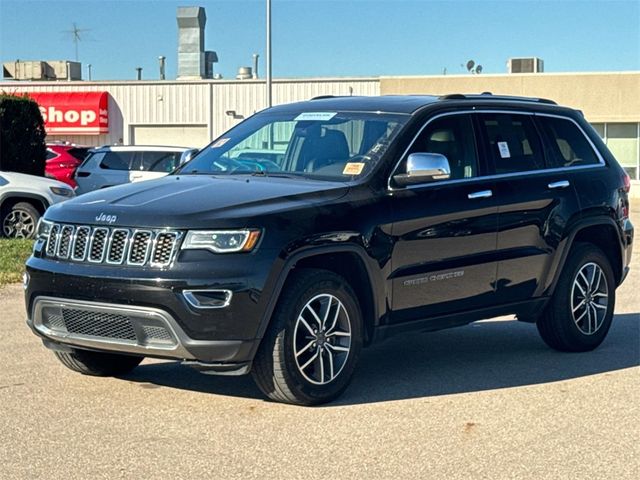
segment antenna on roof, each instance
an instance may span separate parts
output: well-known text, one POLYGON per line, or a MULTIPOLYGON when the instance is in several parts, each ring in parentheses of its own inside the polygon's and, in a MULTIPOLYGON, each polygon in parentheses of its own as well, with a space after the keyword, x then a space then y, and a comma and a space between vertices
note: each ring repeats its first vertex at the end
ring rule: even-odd
POLYGON ((82 40, 81 33, 87 32, 91 31, 89 29, 85 29, 79 28, 75 22, 72 22, 72 29, 61 32, 63 33, 70 34, 75 47, 75 61, 78 61, 79 58, 78 47, 79 42, 82 40))

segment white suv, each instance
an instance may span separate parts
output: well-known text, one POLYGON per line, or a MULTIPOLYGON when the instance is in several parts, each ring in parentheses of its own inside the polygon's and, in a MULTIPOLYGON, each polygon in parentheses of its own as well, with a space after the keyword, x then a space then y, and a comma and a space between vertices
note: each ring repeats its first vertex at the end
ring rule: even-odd
POLYGON ((171 172, 187 159, 195 150, 183 147, 153 146, 106 146, 91 150, 88 155, 75 173, 75 180, 78 185, 75 193, 80 194, 112 186, 128 183, 159 178, 171 172))
POLYGON ((64 201, 74 196, 74 192, 67 184, 46 178, 13 172, 0 171, 0 236, 15 238, 34 238, 38 221, 41 216, 50 205, 64 201))

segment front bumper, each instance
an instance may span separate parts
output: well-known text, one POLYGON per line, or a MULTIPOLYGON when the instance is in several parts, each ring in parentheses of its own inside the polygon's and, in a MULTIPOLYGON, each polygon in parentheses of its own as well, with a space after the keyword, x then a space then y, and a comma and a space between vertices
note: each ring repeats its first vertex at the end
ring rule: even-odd
POLYGON ((27 262, 27 279, 25 297, 29 326, 51 347, 73 347, 187 361, 204 370, 222 373, 232 370, 237 366, 250 365, 260 341, 261 324, 267 320, 265 313, 271 295, 264 293, 266 279, 274 262, 271 252, 263 251, 260 255, 214 256, 194 257, 195 251, 168 269, 156 269, 76 263, 52 260, 34 255, 27 262), (233 295, 218 308, 197 308, 185 293, 205 289, 229 291, 233 295), (129 335, 110 335, 109 325, 96 321, 96 315, 101 318, 116 319, 116 323, 124 324, 129 335), (70 316, 76 310, 82 318, 69 330, 66 324, 55 323, 55 319, 64 315, 70 316))
POLYGON ((28 324, 36 334, 47 340, 46 344, 55 348, 55 344, 94 350, 107 351, 145 356, 203 362, 229 363, 248 358, 254 342, 250 341, 235 341, 195 340, 188 337, 175 319, 165 311, 155 308, 131 306, 40 296, 34 300, 33 315, 27 320, 28 324))

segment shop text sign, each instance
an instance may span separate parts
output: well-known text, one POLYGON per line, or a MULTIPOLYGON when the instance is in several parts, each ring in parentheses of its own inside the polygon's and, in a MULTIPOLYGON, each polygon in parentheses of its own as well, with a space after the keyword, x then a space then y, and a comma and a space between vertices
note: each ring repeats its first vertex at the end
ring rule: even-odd
POLYGON ((108 92, 29 92, 28 96, 37 102, 43 117, 47 134, 52 135, 70 134, 85 135, 92 135, 108 133, 108 92))

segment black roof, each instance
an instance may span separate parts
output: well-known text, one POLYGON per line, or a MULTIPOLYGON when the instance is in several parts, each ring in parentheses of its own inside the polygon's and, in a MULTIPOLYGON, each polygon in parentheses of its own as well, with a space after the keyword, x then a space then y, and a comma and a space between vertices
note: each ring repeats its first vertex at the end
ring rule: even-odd
POLYGON ((269 111, 280 112, 319 111, 357 111, 411 114, 423 107, 437 103, 442 104, 446 102, 465 102, 481 103, 488 102, 506 104, 520 104, 525 103, 541 105, 556 106, 555 102, 545 99, 525 97, 493 95, 487 92, 482 94, 451 94, 442 96, 428 95, 394 95, 372 96, 326 96, 316 97, 309 100, 272 107, 269 111))

